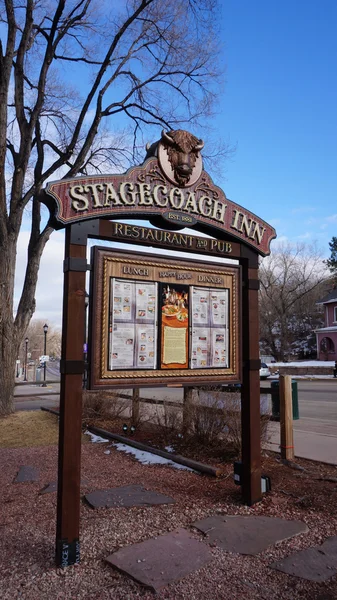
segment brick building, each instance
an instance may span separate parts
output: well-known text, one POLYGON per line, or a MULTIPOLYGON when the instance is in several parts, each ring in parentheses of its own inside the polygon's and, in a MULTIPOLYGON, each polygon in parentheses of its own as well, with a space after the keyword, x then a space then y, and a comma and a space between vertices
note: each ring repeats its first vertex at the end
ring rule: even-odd
POLYGON ((324 306, 324 327, 315 330, 317 343, 317 356, 319 360, 331 360, 337 361, 337 286, 332 291, 327 294, 324 298, 317 303, 324 306))

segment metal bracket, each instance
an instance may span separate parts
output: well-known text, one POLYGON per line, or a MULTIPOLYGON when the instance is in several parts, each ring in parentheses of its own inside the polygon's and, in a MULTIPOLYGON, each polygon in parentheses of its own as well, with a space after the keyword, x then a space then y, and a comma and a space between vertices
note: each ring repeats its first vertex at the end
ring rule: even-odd
POLYGON ((83 374, 85 370, 85 364, 83 360, 61 360, 60 363, 60 373, 63 374, 83 374))
POLYGON ((63 264, 63 272, 65 273, 70 271, 77 272, 85 272, 89 270, 91 270, 91 265, 87 263, 86 258, 67 257, 64 261, 63 264))
POLYGON ((258 269, 259 267, 259 257, 258 252, 254 249, 247 246, 241 243, 241 256, 240 263, 241 265, 243 260, 248 262, 248 268, 253 268, 258 269))
POLYGON ((91 220, 75 223, 71 225, 70 234, 70 243, 76 245, 87 245, 87 240, 89 236, 97 237, 99 233, 99 219, 93 219, 91 220))
POLYGON ((251 371, 256 371, 260 370, 261 366, 261 360, 259 359, 252 359, 244 361, 243 368, 248 370, 251 371))
POLYGON ((56 557, 57 567, 65 568, 71 565, 80 563, 80 543, 78 539, 73 540, 72 542, 68 542, 68 540, 62 539, 56 541, 56 557))
POLYGON ((259 290, 260 288, 260 281, 257 279, 248 279, 247 284, 247 289, 252 290, 259 290))

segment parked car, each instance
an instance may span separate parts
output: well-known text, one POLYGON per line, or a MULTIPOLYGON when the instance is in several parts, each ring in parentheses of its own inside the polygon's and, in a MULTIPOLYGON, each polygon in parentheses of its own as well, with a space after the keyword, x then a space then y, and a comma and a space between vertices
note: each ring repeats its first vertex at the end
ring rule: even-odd
POLYGON ((271 355, 260 355, 260 358, 262 362, 269 363, 274 363, 276 362, 275 358, 271 355))
POLYGON ((262 362, 261 361, 260 375, 260 379, 267 379, 271 374, 271 373, 266 363, 262 362))

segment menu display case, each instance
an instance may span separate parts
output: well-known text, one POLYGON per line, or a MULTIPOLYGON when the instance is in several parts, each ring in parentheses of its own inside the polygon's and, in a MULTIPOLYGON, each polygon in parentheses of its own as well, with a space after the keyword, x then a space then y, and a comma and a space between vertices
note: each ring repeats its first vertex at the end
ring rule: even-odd
POLYGON ((239 268, 214 264, 204 264, 189 260, 174 261, 155 256, 143 256, 97 248, 94 259, 94 289, 97 295, 91 320, 93 329, 91 381, 94 387, 116 384, 125 387, 134 383, 145 385, 187 383, 196 384, 239 379, 239 360, 237 348, 238 328, 238 318, 239 268))

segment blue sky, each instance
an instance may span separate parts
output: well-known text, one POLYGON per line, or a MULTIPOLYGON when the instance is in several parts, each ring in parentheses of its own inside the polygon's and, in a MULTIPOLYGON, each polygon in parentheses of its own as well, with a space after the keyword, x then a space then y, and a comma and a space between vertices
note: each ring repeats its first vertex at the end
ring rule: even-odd
MULTIPOLYGON (((281 2, 261 0, 224 0, 219 25, 223 41, 222 58, 226 68, 226 82, 219 101, 217 115, 211 125, 237 150, 225 165, 225 175, 213 178, 230 199, 251 211, 275 227, 278 237, 272 247, 283 241, 317 241, 325 256, 329 255, 328 243, 337 232, 337 83, 336 79, 337 51, 337 0, 285 0, 281 2)), ((60 324, 61 319, 63 233, 55 232, 48 244, 42 260, 37 296, 37 310, 34 317, 60 324)), ((22 236, 18 256, 24 257, 28 240, 27 232, 22 236)), ((24 262, 18 261, 18 281, 22 280, 24 262)), ((154 131, 152 141, 156 139, 154 131)))
POLYGON ((329 254, 328 243, 337 232, 337 91, 336 70, 337 48, 337 2, 330 0, 303 0, 276 2, 240 0, 223 2, 222 26, 225 43, 224 60, 227 66, 225 91, 221 99, 218 126, 233 144, 237 144, 236 153, 227 164, 226 177, 221 184, 227 196, 252 211, 275 227, 279 238, 294 241, 318 241, 325 255, 329 254))

